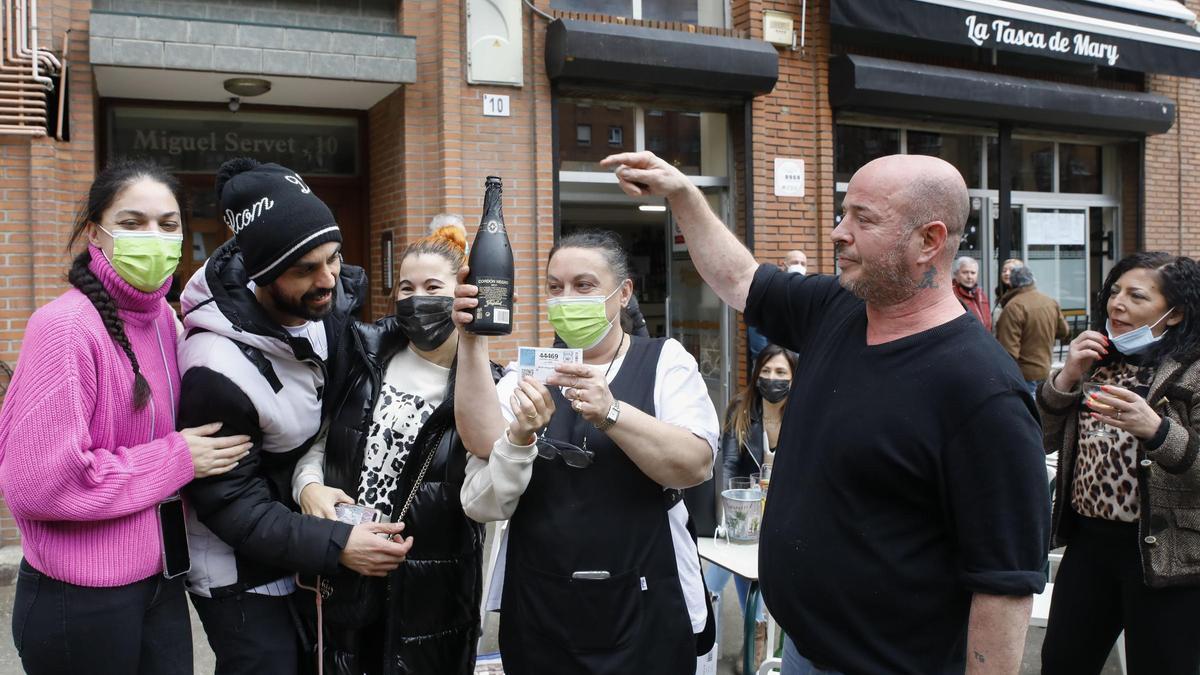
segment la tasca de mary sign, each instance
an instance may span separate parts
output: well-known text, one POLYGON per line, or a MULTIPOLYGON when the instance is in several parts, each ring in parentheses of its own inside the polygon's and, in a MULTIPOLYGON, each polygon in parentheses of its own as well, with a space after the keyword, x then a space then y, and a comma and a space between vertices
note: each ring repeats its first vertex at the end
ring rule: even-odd
POLYGON ((1016 26, 1009 19, 981 19, 976 15, 970 15, 965 20, 968 38, 977 46, 984 47, 990 43, 995 46, 1014 46, 1046 51, 1051 54, 1062 53, 1103 61, 1109 66, 1115 66, 1120 58, 1118 45, 1103 42, 1086 33, 1071 33, 1060 30, 1048 36, 1047 32, 1016 26))

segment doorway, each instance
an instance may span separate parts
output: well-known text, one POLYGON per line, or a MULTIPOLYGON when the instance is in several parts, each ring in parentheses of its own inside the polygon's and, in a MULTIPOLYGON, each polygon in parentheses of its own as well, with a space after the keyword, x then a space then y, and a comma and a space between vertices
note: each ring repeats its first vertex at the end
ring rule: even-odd
MULTIPOLYGON (((730 333, 733 322, 728 308, 700 276, 690 258, 686 243, 675 226, 669 209, 665 206, 630 202, 614 185, 611 189, 613 200, 602 199, 603 194, 590 197, 588 201, 564 201, 561 205, 561 236, 592 229, 613 231, 628 253, 635 296, 646 321, 650 337, 670 337, 676 339, 695 357, 713 403, 722 414, 736 377, 730 333)), ((704 192, 715 212, 727 216, 723 189, 706 188, 704 192)))
MULTIPOLYGON (((231 237, 232 233, 221 218, 212 175, 184 174, 176 176, 183 185, 188 203, 184 227, 184 251, 167 300, 178 304, 179 295, 187 283, 219 246, 231 237)), ((327 204, 340 228, 343 238, 342 251, 344 262, 365 268, 369 279, 372 271, 369 266, 371 258, 367 250, 368 240, 362 228, 363 197, 358 180, 315 176, 304 180, 314 192, 327 204)))

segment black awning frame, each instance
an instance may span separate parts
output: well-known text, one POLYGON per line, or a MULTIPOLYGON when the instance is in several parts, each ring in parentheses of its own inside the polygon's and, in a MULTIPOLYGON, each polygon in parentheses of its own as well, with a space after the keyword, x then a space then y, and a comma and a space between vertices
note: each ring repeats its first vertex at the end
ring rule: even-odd
POLYGON ((1171 99, 1155 94, 1074 85, 937 66, 926 65, 858 55, 834 57, 830 67, 830 103, 834 108, 893 112, 897 110, 998 122, 1004 121, 1033 126, 1141 134, 1165 133, 1174 124, 1176 105, 1171 99))
POLYGON ((547 74, 559 87, 608 88, 657 94, 694 95, 732 100, 740 100, 768 93, 773 89, 778 78, 779 58, 775 49, 762 41, 619 24, 583 21, 559 18, 548 25, 545 53, 547 74))
POLYGON ((831 0, 831 22, 834 26, 988 49, 995 49, 1133 71, 1200 77, 1200 32, 1181 22, 1134 12, 1068 0, 1028 0, 1019 3, 1008 0, 831 0))

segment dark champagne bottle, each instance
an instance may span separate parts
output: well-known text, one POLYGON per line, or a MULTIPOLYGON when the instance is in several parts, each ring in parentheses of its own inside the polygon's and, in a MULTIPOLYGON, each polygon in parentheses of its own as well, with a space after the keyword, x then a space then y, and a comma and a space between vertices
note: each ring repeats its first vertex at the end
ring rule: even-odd
POLYGON ((500 177, 488 176, 485 182, 484 206, 480 226, 471 248, 468 262, 469 274, 464 283, 478 286, 478 304, 473 321, 467 325, 467 330, 477 335, 509 335, 512 329, 512 307, 514 272, 513 254, 507 235, 502 212, 502 182, 500 177))

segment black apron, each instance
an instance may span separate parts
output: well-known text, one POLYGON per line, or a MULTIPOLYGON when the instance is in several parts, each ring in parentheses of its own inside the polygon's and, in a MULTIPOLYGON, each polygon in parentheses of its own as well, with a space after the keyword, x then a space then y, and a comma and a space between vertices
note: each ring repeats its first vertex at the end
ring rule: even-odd
MULTIPOLYGON (((569 468, 561 458, 535 460, 531 479, 509 524, 499 639, 505 670, 508 675, 665 673, 682 675, 696 670, 696 641, 680 583, 663 488, 648 477, 604 434, 574 412, 557 387, 550 387, 557 408, 545 435, 580 446, 595 452, 592 465, 584 469, 569 468), (611 575, 605 580, 572 579, 574 571, 602 571, 611 575)), ((653 415, 656 366, 665 340, 632 336, 630 347, 610 388, 615 399, 653 415)))

